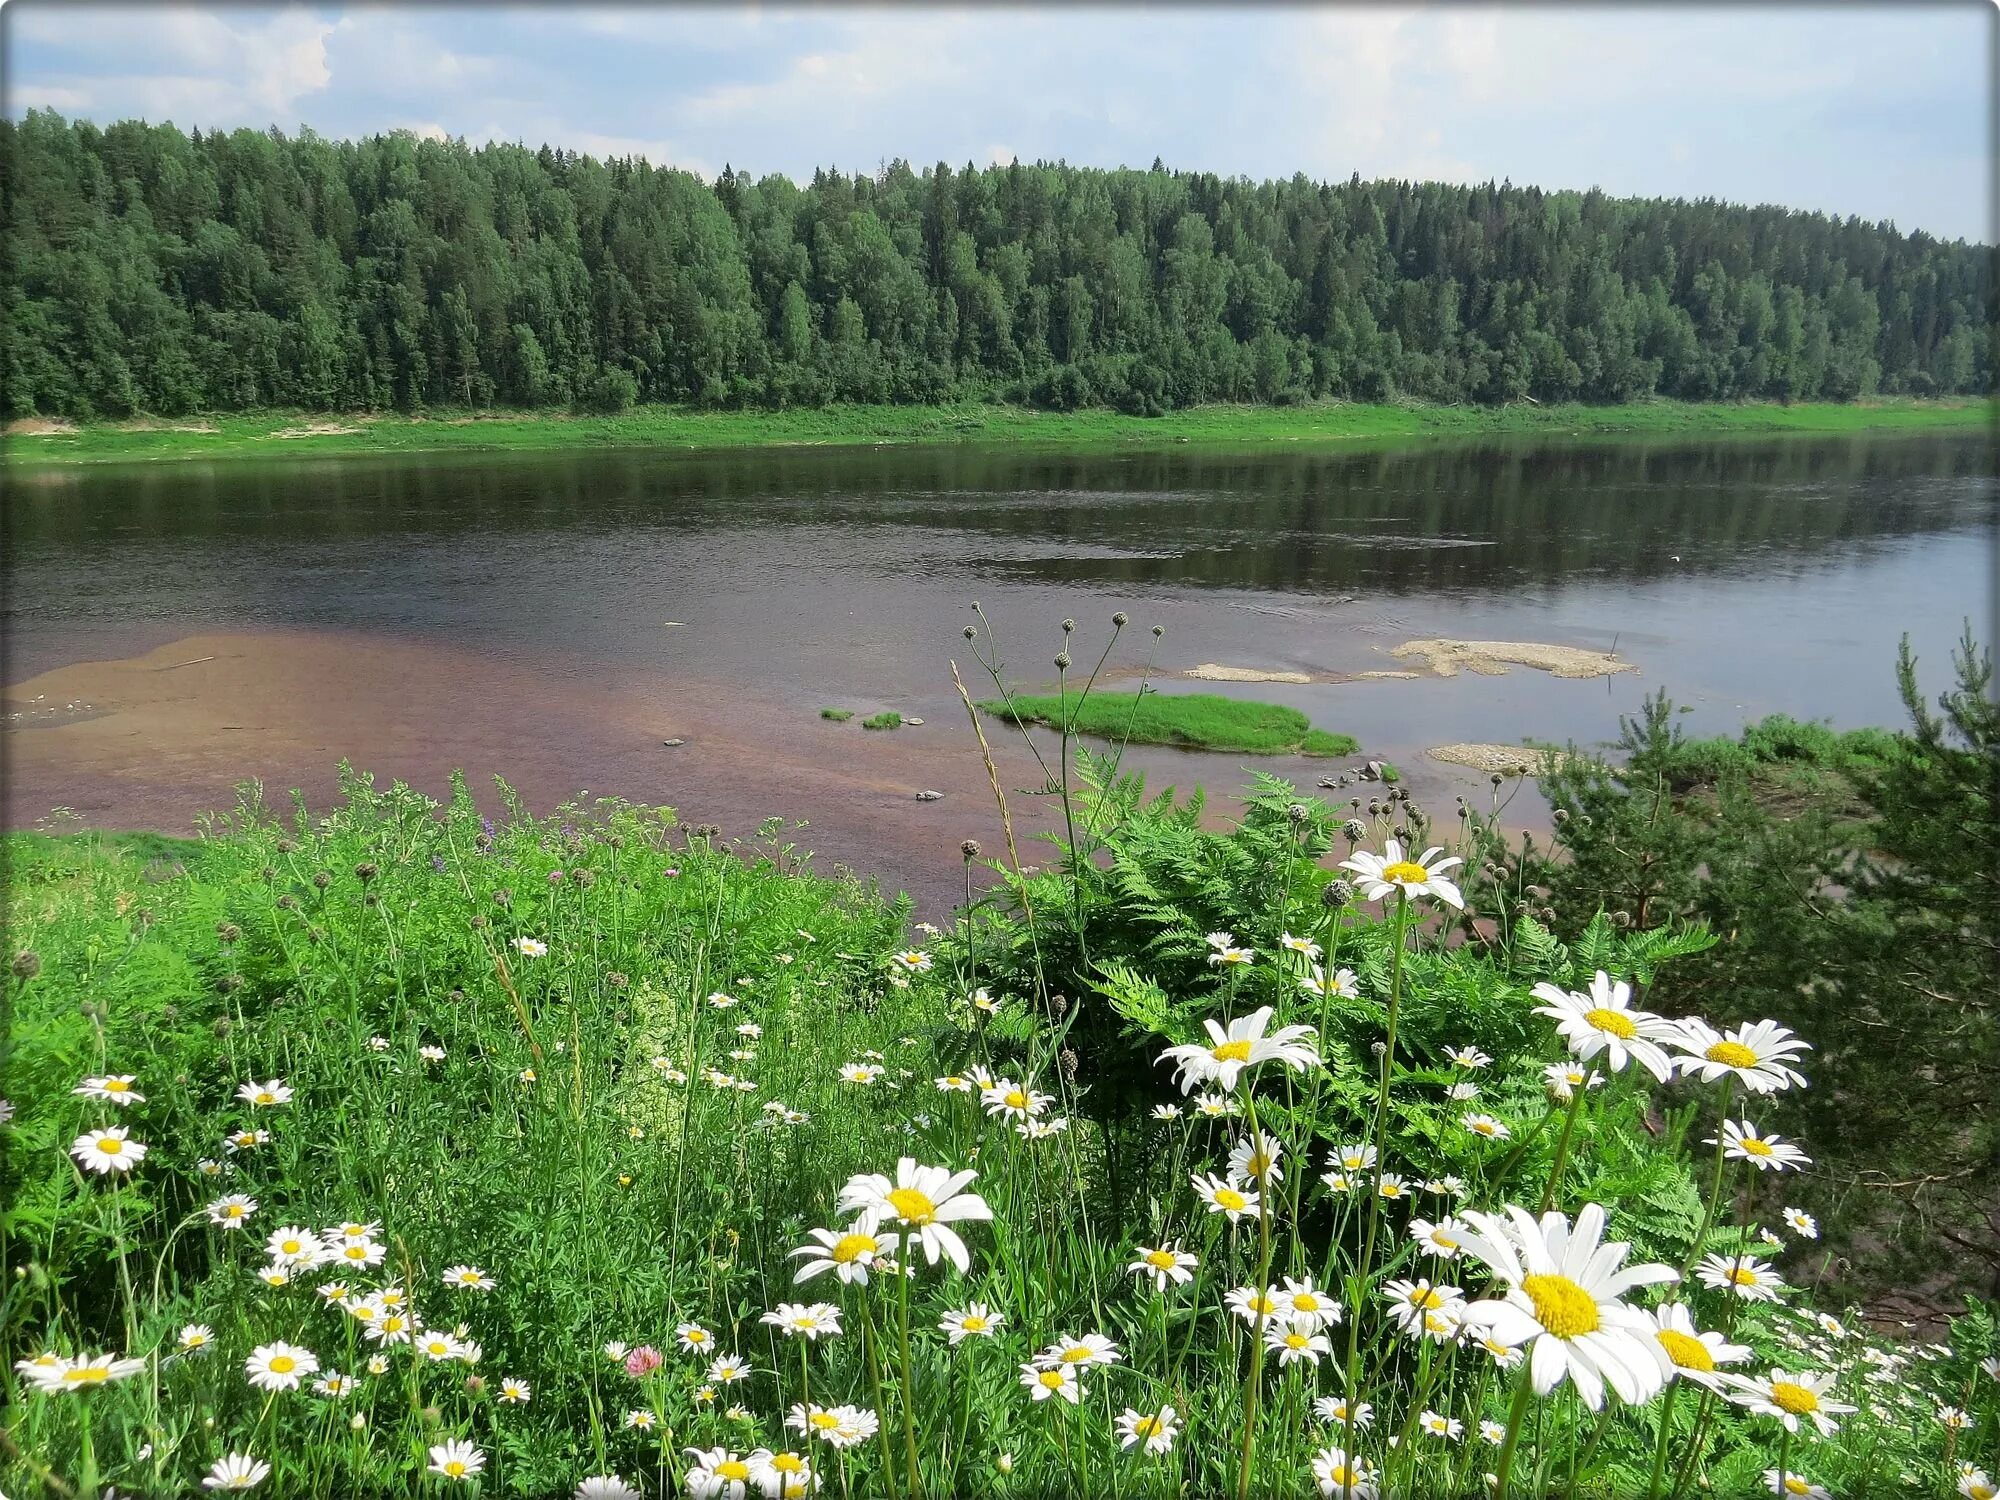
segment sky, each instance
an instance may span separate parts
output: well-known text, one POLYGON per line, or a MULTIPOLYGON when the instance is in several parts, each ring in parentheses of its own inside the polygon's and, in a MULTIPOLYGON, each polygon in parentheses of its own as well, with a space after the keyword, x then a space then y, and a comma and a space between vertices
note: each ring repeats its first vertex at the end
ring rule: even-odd
POLYGON ((102 123, 136 117, 194 128, 274 127, 345 137, 395 130, 649 158, 711 177, 725 165, 801 178, 820 165, 867 172, 900 157, 918 166, 1055 159, 1102 168, 1151 164, 1253 177, 1487 179, 1642 196, 1713 197, 1883 219, 1945 237, 1995 242, 1989 112, 2000 10, 1991 0, 1875 5, 1533 5, 977 7, 149 5, 17 0, 0 12, 7 112, 43 107, 102 123))

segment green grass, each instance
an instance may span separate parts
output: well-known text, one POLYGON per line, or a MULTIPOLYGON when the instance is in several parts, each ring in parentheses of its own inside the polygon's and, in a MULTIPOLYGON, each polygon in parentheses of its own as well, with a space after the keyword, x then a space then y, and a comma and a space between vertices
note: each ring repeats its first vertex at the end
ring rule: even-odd
POLYGON ((1163 694, 1149 690, 1136 698, 1120 694, 1019 695, 981 702, 978 708, 996 717, 1060 728, 1066 721, 1074 732, 1113 740, 1262 755, 1297 753, 1313 756, 1343 756, 1358 752, 1359 742, 1348 735, 1313 729, 1306 715, 1286 706, 1205 694, 1163 694))
POLYGON ((872 730, 893 730, 902 726, 904 720, 898 711, 886 710, 862 720, 862 728, 872 730))
POLYGON ((952 443, 1031 444, 1080 450, 1189 444, 1228 448, 1240 445, 1394 443, 1432 438, 1518 435, 1560 437, 1694 436, 1982 430, 1995 422, 1995 402, 1970 398, 1927 400, 1884 398, 1849 404, 1693 403, 1655 401, 1619 406, 1450 406, 1326 403, 1288 407, 1217 405, 1143 418, 1100 409, 1060 413, 1004 405, 850 406, 773 412, 641 407, 621 416, 591 417, 558 412, 528 413, 316 416, 289 412, 174 420, 181 425, 210 425, 214 432, 175 432, 158 423, 90 423, 67 435, 8 437, 5 463, 29 465, 193 459, 292 458, 467 451, 539 451, 640 446, 690 449, 952 443), (319 420, 357 431, 288 439, 274 435, 319 420))
POLYGON ((845 722, 853 718, 853 711, 849 709, 828 707, 819 711, 820 717, 824 720, 836 722, 845 722))

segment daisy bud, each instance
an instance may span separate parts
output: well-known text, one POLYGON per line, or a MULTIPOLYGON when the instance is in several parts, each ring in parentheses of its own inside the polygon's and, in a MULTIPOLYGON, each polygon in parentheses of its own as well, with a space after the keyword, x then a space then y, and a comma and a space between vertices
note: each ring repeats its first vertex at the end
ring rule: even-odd
POLYGON ((364 883, 371 881, 379 873, 378 866, 372 862, 363 861, 354 867, 354 875, 364 883))
POLYGON ((219 923, 216 929, 218 939, 224 943, 232 943, 241 938, 241 929, 235 924, 227 922, 219 923))
POLYGON ((312 876, 312 883, 317 889, 324 890, 330 886, 332 878, 327 871, 319 871, 312 876))
POLYGON ((442 1415, 441 1409, 433 1405, 422 1408, 420 1412, 421 1419, 428 1425, 434 1425, 441 1421, 442 1415))
POLYGON ((296 852, 299 846, 296 841, 289 838, 281 838, 275 846, 277 853, 288 855, 296 852))
POLYGON ((467 1377, 463 1383, 465 1389, 469 1394, 477 1395, 485 1389, 486 1383, 483 1377, 476 1374, 467 1377))
POLYGON ((348 1424, 351 1430, 360 1431, 366 1428, 366 1415, 360 1412, 355 1412, 349 1419, 348 1424))

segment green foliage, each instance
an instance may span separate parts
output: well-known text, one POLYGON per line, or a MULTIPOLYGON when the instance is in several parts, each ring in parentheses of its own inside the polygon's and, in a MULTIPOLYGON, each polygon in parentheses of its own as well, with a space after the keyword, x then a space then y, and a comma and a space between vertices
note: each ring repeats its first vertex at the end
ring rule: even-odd
POLYGON ((1286 706, 1205 694, 1161 694, 1148 687, 1134 695, 1073 691, 1062 696, 1018 694, 979 703, 980 710, 1013 723, 1040 723, 1117 742, 1169 745, 1252 754, 1300 753, 1319 756, 1349 755, 1360 747, 1351 736, 1312 729, 1306 715, 1286 706))
POLYGON ((37 109, 0 124, 0 176, 13 253, 4 304, 10 353, 0 398, 5 413, 87 418, 280 408, 364 410, 504 406, 620 411, 634 400, 717 408, 1002 399, 1067 411, 1094 405, 1145 418, 1203 403, 1426 402, 1838 401, 1993 389, 1994 272, 1984 248, 1820 214, 1497 185, 1223 178, 1207 172, 1107 171, 1049 163, 919 171, 900 159, 864 176, 821 170, 806 184, 726 170, 712 183, 640 160, 393 134, 346 142, 254 131, 195 133, 130 120, 105 128, 37 109))
POLYGON ((862 721, 862 728, 870 730, 892 730, 902 727, 903 719, 899 712, 894 710, 885 710, 870 716, 862 721))
POLYGON ((820 710, 820 717, 824 720, 836 722, 847 722, 854 717, 853 711, 845 708, 827 707, 820 710))

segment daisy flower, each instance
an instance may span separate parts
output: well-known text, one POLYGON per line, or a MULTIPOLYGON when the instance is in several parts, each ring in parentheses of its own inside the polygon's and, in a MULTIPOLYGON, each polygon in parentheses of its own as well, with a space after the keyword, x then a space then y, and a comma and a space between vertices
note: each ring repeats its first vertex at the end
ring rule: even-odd
POLYGON ((442 1274, 442 1283, 452 1290, 486 1292, 494 1290, 497 1284, 491 1276, 475 1265, 460 1264, 449 1267, 442 1274))
POLYGON ((1751 1301, 1776 1301, 1787 1285, 1768 1263, 1756 1257, 1740 1254, 1733 1256, 1711 1254, 1702 1258, 1694 1270, 1698 1280, 1711 1289, 1728 1291, 1741 1298, 1751 1301))
POLYGON ((1179 1249, 1176 1242, 1159 1248, 1139 1247, 1135 1259, 1126 1268, 1129 1273, 1139 1276, 1153 1276, 1157 1291, 1165 1292, 1171 1285, 1185 1284, 1192 1279, 1193 1269, 1198 1264, 1196 1256, 1179 1249))
POLYGON ((254 1107, 273 1107, 285 1104, 293 1098, 293 1091, 282 1079, 274 1078, 266 1082, 249 1081, 239 1086, 235 1096, 254 1107))
POLYGON ((1577 1089, 1586 1090, 1603 1087, 1604 1080, 1601 1074, 1573 1063, 1558 1063, 1547 1066, 1543 1071, 1546 1089, 1551 1098, 1564 1103, 1571 1102, 1577 1089))
POLYGON ((380 1243, 371 1239, 347 1240, 324 1251, 322 1258, 324 1263, 336 1263, 349 1268, 370 1268, 383 1262, 386 1252, 380 1243))
POLYGON ((213 1329, 207 1324, 189 1324, 182 1328, 177 1339, 177 1345, 185 1353, 196 1353, 207 1349, 212 1345, 214 1338, 213 1329))
POLYGON ((72 1094, 116 1105, 122 1108, 145 1101, 146 1096, 135 1089, 136 1075, 107 1075, 87 1078, 72 1090, 72 1094))
POLYGON ((623 1425, 627 1430, 651 1431, 656 1424, 657 1418, 651 1410, 636 1408, 628 1410, 623 1425))
POLYGON ((1422 1333, 1424 1315, 1452 1309, 1463 1302, 1464 1294, 1457 1286, 1436 1285, 1427 1279, 1408 1280, 1399 1278, 1388 1281, 1383 1288, 1382 1295, 1389 1304, 1389 1316, 1402 1332, 1409 1333, 1422 1333))
POLYGON ((1059 1116, 1047 1120, 1035 1119, 1024 1120, 1014 1126, 1015 1133, 1028 1140, 1046 1140, 1066 1132, 1069 1125, 1068 1118, 1059 1116))
POLYGON ((1285 1276, 1282 1290, 1276 1293, 1286 1321, 1307 1331, 1317 1331, 1342 1320, 1344 1314, 1342 1306, 1325 1292, 1314 1288, 1310 1275, 1302 1280, 1285 1276))
POLYGON ((1567 991, 1547 981, 1536 984, 1531 995, 1548 1003, 1535 1008, 1535 1013, 1550 1017, 1576 1057, 1586 1061, 1603 1053, 1612 1072, 1622 1071, 1629 1060, 1635 1060, 1662 1083, 1670 1077, 1674 1064, 1660 1043, 1674 1041, 1681 1035, 1676 1023, 1651 1013, 1630 1008, 1631 986, 1624 981, 1613 981, 1602 969, 1596 973, 1588 993, 1567 991))
POLYGON ((485 1454, 469 1441, 455 1439, 429 1448, 429 1471, 449 1479, 458 1480, 469 1480, 481 1473, 485 1464, 485 1454))
POLYGON ((528 1381, 513 1377, 503 1377, 499 1384, 497 1399, 504 1404, 528 1404, 532 1398, 532 1387, 528 1381))
POLYGON ((69 1149, 70 1153, 84 1170, 99 1175, 128 1172, 143 1160, 149 1149, 145 1144, 128 1138, 126 1127, 110 1127, 84 1133, 76 1137, 69 1149))
POLYGON ((1126 1407, 1114 1422, 1122 1449, 1128 1450, 1142 1443, 1149 1455, 1160 1456, 1170 1452, 1178 1434, 1178 1413, 1172 1405, 1165 1405, 1155 1412, 1144 1414, 1133 1408, 1126 1407))
POLYGON ((447 1055, 444 1048, 434 1045, 419 1046, 418 1053, 419 1058, 426 1063, 435 1064, 445 1062, 447 1055))
POLYGON ((266 1254, 274 1264, 288 1267, 310 1265, 318 1262, 325 1248, 318 1237, 302 1227, 288 1226, 272 1233, 266 1243, 266 1254))
POLYGON ((449 1333, 432 1330, 418 1334, 413 1342, 417 1352, 425 1358, 435 1362, 443 1362, 461 1359, 465 1347, 460 1339, 449 1333))
POLYGON ((1383 900, 1395 892, 1411 898, 1431 896, 1453 907, 1463 909, 1461 890, 1444 873, 1464 861, 1456 856, 1439 859, 1442 849, 1435 846, 1412 858, 1406 855, 1398 839, 1387 839, 1382 855, 1360 850, 1338 865, 1356 876, 1364 900, 1383 900))
POLYGON ((796 1285, 832 1270, 843 1283, 867 1284, 871 1267, 894 1252, 899 1242, 898 1235, 880 1233, 878 1216, 865 1215, 846 1231, 815 1228, 807 1232, 814 1243, 791 1250, 789 1256, 805 1258, 793 1277, 796 1285))
POLYGON ((843 1425, 839 1410, 794 1403, 784 1424, 811 1439, 834 1441, 832 1436, 843 1425))
POLYGON ((878 1432, 880 1425, 878 1413, 848 1404, 833 1408, 833 1415, 839 1419, 839 1425, 824 1439, 837 1448, 846 1449, 866 1441, 878 1432))
POLYGON ((1303 1025, 1286 1025, 1268 1037, 1264 1034, 1274 1011, 1267 1005, 1224 1026, 1209 1018, 1202 1022, 1210 1037, 1209 1044, 1183 1044, 1167 1048, 1158 1061, 1172 1060, 1178 1065, 1179 1079, 1184 1096, 1198 1085, 1214 1082, 1226 1093, 1234 1090, 1242 1072, 1276 1059, 1297 1072, 1318 1064, 1320 1057, 1312 1042, 1316 1035, 1314 1028, 1303 1025))
POLYGON ((788 1335, 814 1341, 823 1336, 838 1336, 841 1332, 842 1309, 832 1304, 824 1303, 809 1304, 780 1303, 772 1310, 762 1315, 761 1322, 777 1327, 788 1335))
POLYGON ((1606 1383, 1627 1404, 1640 1404, 1657 1392, 1664 1381, 1655 1352, 1654 1325, 1644 1312, 1620 1300, 1634 1287, 1678 1281, 1678 1272, 1661 1264, 1624 1265, 1630 1247, 1622 1243, 1601 1244, 1606 1217, 1601 1205, 1587 1204, 1572 1224, 1559 1212, 1544 1213, 1538 1221, 1516 1205, 1507 1207, 1505 1217, 1468 1211, 1466 1218, 1476 1232, 1466 1242, 1466 1255, 1485 1264, 1508 1288, 1502 1297, 1470 1304, 1462 1313, 1466 1326, 1510 1346, 1530 1343, 1530 1372, 1536 1394, 1546 1395, 1568 1377, 1589 1410, 1600 1410, 1606 1383))
POLYGON ((1344 1397, 1327 1396, 1314 1399, 1313 1411, 1321 1420, 1332 1424, 1349 1425, 1351 1415, 1351 1425, 1358 1430, 1366 1428, 1373 1421, 1373 1408, 1368 1402, 1352 1404, 1344 1397))
POLYGON ((1376 1180, 1376 1193, 1381 1199, 1389 1201, 1398 1201, 1408 1197, 1408 1183, 1406 1178, 1396 1173, 1381 1173, 1376 1180))
POLYGON ((1459 1420, 1446 1417, 1433 1411, 1426 1410, 1419 1415, 1418 1422, 1419 1430, 1429 1436, 1448 1442, 1456 1441, 1462 1436, 1463 1424, 1459 1420))
POLYGON ((1255 1287, 1239 1287, 1228 1292, 1224 1299, 1225 1306, 1253 1325, 1280 1319, 1285 1311, 1283 1301, 1268 1290, 1255 1287))
POLYGON ((1070 1365, 1082 1369, 1111 1365, 1122 1358, 1115 1343, 1102 1334, 1091 1333, 1079 1337, 1059 1339, 1046 1347, 1035 1357, 1033 1363, 1044 1368, 1060 1365, 1070 1365))
POLYGON ((926 973, 931 971, 934 965, 931 956, 923 950, 904 950, 893 955, 892 961, 907 973, 926 973))
POLYGON ((280 1265, 269 1265, 257 1271, 257 1277, 269 1287, 280 1288, 290 1285, 293 1279, 292 1269, 288 1266, 280 1265))
POLYGON ((143 1370, 146 1362, 143 1358, 130 1357, 120 1358, 108 1354, 83 1355, 67 1360, 57 1358, 48 1364, 42 1359, 18 1362, 17 1366, 36 1387, 44 1394, 52 1394, 121 1381, 143 1370))
POLYGON ((394 1344, 410 1342, 414 1332, 414 1321, 406 1314, 394 1311, 385 1311, 364 1326, 364 1336, 373 1343, 394 1344))
POLYGON ((856 1174, 844 1187, 835 1206, 844 1211, 855 1211, 904 1226, 905 1249, 913 1242, 922 1246, 930 1265, 945 1257, 962 1273, 969 1269, 969 1253, 951 1224, 992 1219, 992 1211, 981 1196, 963 1190, 978 1174, 970 1168, 953 1174, 943 1167, 921 1166, 911 1157, 898 1160, 894 1180, 880 1174, 856 1174))
POLYGON ((839 1073, 841 1080, 850 1084, 869 1085, 877 1081, 886 1070, 878 1065, 863 1063, 848 1063, 841 1066, 839 1073))
POLYGON ((1359 1457, 1350 1458, 1342 1448, 1332 1447, 1316 1453, 1312 1461, 1312 1472, 1322 1496, 1334 1500, 1380 1500, 1375 1467, 1366 1460, 1359 1457))
POLYGON ((1158 1121, 1170 1123, 1181 1118, 1183 1111, 1179 1105, 1169 1103, 1154 1106, 1151 1111, 1151 1117, 1158 1121))
POLYGON ((1664 1382, 1681 1376, 1721 1395, 1726 1375, 1717 1367, 1746 1360, 1752 1352, 1747 1346, 1728 1343, 1722 1333, 1697 1331, 1684 1304, 1667 1302, 1652 1312, 1654 1356, 1664 1382))
POLYGON ((1331 972, 1325 971, 1315 962, 1298 978, 1298 986, 1307 995, 1316 999, 1345 998, 1359 998, 1359 981, 1353 970, 1344 967, 1331 972))
POLYGON ((1036 1092, 1028 1085, 1001 1079, 982 1091, 982 1103, 987 1113, 992 1116, 1004 1115, 1021 1121, 1042 1114, 1053 1101, 1053 1096, 1036 1092))
POLYGON ((1802 1417, 1810 1421, 1821 1437, 1829 1436, 1837 1429, 1832 1417, 1853 1412, 1853 1406, 1826 1399, 1836 1377, 1832 1374, 1813 1372, 1790 1373, 1776 1368, 1766 1377, 1729 1376, 1727 1382, 1729 1398, 1753 1413, 1777 1418, 1789 1432, 1798 1433, 1802 1417))
POLYGON ((972 1093, 976 1087, 969 1078, 959 1075, 945 1075, 934 1078, 934 1087, 941 1092, 972 1093))
POLYGON ((270 1136, 268 1131, 261 1129, 243 1129, 229 1134, 224 1140, 224 1147, 226 1154, 236 1154, 244 1151, 256 1149, 268 1144, 270 1136))
POLYGON ((684 1322, 676 1326, 675 1334, 677 1342, 683 1350, 696 1353, 705 1352, 713 1347, 713 1334, 699 1323, 684 1322))
POLYGON ((1468 1070, 1476 1070, 1485 1068, 1491 1065, 1493 1059, 1475 1046, 1466 1046, 1447 1050, 1447 1057, 1457 1067, 1468 1070))
POLYGON ((548 949, 546 942, 531 937, 521 936, 512 940, 512 945, 520 955, 530 958, 539 958, 547 955, 548 949))
POLYGON ((1212 1119, 1217 1118, 1232 1117, 1240 1113, 1240 1105, 1233 1097, 1223 1094, 1204 1094, 1195 1100, 1195 1110, 1201 1117, 1212 1119))
POLYGON ((1211 1212, 1225 1214, 1233 1225, 1247 1214, 1255 1214, 1260 1201, 1256 1192, 1213 1174, 1194 1174, 1190 1180, 1195 1192, 1209 1207, 1211 1212))
POLYGON ((952 1347, 956 1347, 967 1338, 991 1337, 1005 1321, 1003 1316, 994 1312, 983 1302, 975 1302, 962 1309, 949 1310, 944 1313, 938 1325, 952 1347))
POLYGON ((1781 1471, 1775 1468, 1764 1471, 1764 1481, 1773 1496, 1788 1497, 1792 1500, 1834 1500, 1831 1492, 1794 1471, 1781 1471))
POLYGON ((245 1453, 231 1453, 215 1463, 201 1482, 203 1489, 240 1491, 255 1488, 270 1474, 270 1465, 245 1453))
POLYGON ((1495 1117, 1480 1113, 1470 1113, 1461 1117, 1460 1123, 1469 1132, 1486 1140, 1507 1140, 1511 1134, 1509 1127, 1495 1117))
POLYGON ((1254 961, 1255 949, 1237 945, 1233 934, 1225 931, 1217 931, 1207 935, 1206 941, 1210 951, 1207 960, 1211 966, 1233 966, 1246 965, 1254 961))
POLYGON ((1321 948, 1317 942, 1285 932, 1281 935, 1280 946, 1287 951, 1300 955, 1310 961, 1317 961, 1321 956, 1321 948))
POLYGON ((352 1394, 357 1387, 358 1381, 339 1372, 330 1372, 312 1384, 315 1393, 330 1399, 342 1399, 352 1394))
POLYGON ((2000 1486, 1982 1469, 1973 1468, 1960 1474, 1957 1493, 1966 1500, 1996 1500, 1996 1496, 2000 1496, 2000 1486))
POLYGON ((1830 1337, 1843 1339, 1852 1336, 1846 1326, 1835 1316, 1822 1312, 1817 1312, 1812 1315, 1815 1322, 1822 1332, 1830 1337))
POLYGON ((1436 1222, 1413 1218, 1409 1226, 1410 1237, 1428 1254, 1448 1260, 1457 1258, 1462 1251, 1467 1230, 1463 1222, 1451 1215, 1436 1222))
POLYGON ((1346 1194, 1360 1186, 1360 1179, 1342 1171, 1331 1171, 1321 1175, 1319 1180, 1332 1192, 1346 1194))
POLYGON ((1084 1393, 1080 1385, 1076 1367, 1068 1364, 1058 1364, 1046 1367, 1030 1362, 1019 1366, 1019 1382, 1030 1391, 1032 1400, 1039 1402, 1058 1396, 1072 1405, 1078 1405, 1084 1393))
POLYGON ((1709 1082, 1732 1077, 1753 1093, 1771 1094, 1792 1086, 1805 1087, 1807 1079, 1790 1064, 1803 1052, 1812 1049, 1788 1029, 1768 1019, 1720 1032, 1701 1019, 1689 1018, 1680 1022, 1680 1034, 1672 1040, 1686 1054, 1673 1059, 1676 1071, 1709 1082))
POLYGON ((1785 1207, 1782 1212, 1783 1222, 1796 1234, 1804 1238, 1816 1240, 1818 1236, 1818 1228, 1816 1220, 1811 1214, 1794 1207, 1785 1207))
POLYGON ((587 1476, 580 1481, 572 1495, 572 1500, 643 1500, 642 1492, 636 1489, 617 1476, 600 1476, 587 1476))
POLYGON ((1972 1419, 1969 1413, 1962 1408, 1947 1404, 1941 1404, 1937 1409, 1936 1416, 1939 1423, 1950 1432, 1962 1431, 1971 1425, 1972 1419))
POLYGON ((1277 1354, 1278 1364, 1282 1368, 1302 1360, 1309 1365, 1316 1366, 1320 1356, 1332 1354, 1330 1342, 1325 1334, 1313 1332, 1297 1324, 1275 1324, 1265 1329, 1265 1345, 1277 1354))
POLYGON ((247 1220, 257 1211, 259 1204, 255 1198, 242 1194, 231 1194, 213 1201, 206 1205, 205 1211, 210 1222, 225 1228, 236 1229, 244 1227, 247 1220))
POLYGON ((818 1479, 805 1456, 792 1452, 778 1452, 759 1447, 748 1456, 752 1483, 756 1485, 762 1494, 775 1500, 812 1494, 818 1487, 818 1479))
POLYGON ((1370 1170, 1376 1165, 1377 1157, 1376 1149, 1371 1145, 1357 1144, 1339 1146, 1329 1153, 1328 1161, 1330 1166, 1349 1173, 1357 1173, 1370 1170))
POLYGON ((319 1361, 309 1350, 280 1341, 256 1347, 244 1364, 245 1375, 253 1386, 267 1391, 287 1391, 297 1389, 303 1379, 317 1373, 319 1361))
POLYGON ((1247 1137, 1236 1143, 1228 1157, 1228 1176, 1237 1181, 1255 1181, 1262 1187, 1273 1181, 1282 1182, 1285 1174, 1279 1163, 1283 1153, 1282 1145, 1260 1130, 1255 1137, 1247 1137))
POLYGON ((1481 1086, 1471 1081, 1461 1081, 1451 1084, 1446 1091, 1447 1099, 1454 1102, 1467 1102, 1479 1098, 1482 1093, 1481 1086))
POLYGON ((1483 1418, 1478 1425, 1479 1434, 1482 1440, 1493 1446, 1499 1446, 1504 1443, 1506 1432, 1504 1424, 1483 1418))
POLYGON ((712 1361, 707 1372, 707 1380, 723 1384, 730 1384, 749 1379, 753 1372, 747 1362, 735 1355, 724 1355, 712 1361))
MULTIPOLYGON (((1723 1155, 1728 1159, 1748 1161, 1761 1170, 1788 1170, 1810 1165, 1810 1159, 1799 1147, 1788 1143, 1775 1134, 1763 1135, 1748 1121, 1724 1120, 1722 1126, 1723 1155)), ((1717 1144, 1717 1138, 1711 1137, 1704 1143, 1712 1145, 1717 1144)))

